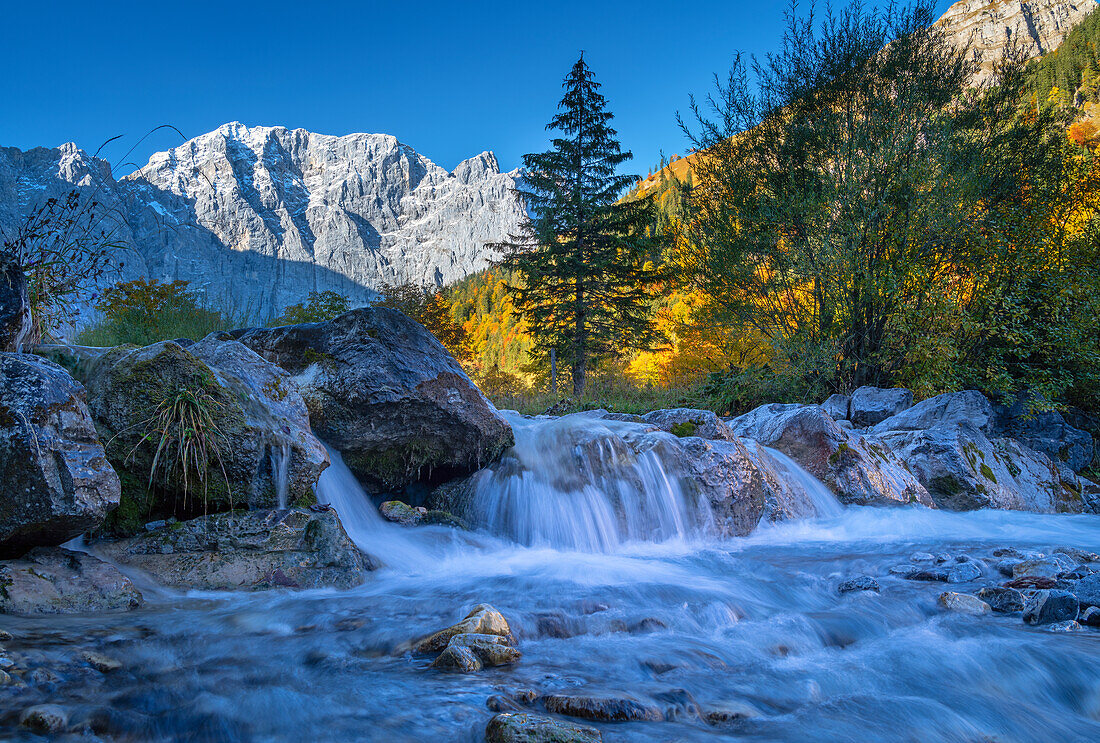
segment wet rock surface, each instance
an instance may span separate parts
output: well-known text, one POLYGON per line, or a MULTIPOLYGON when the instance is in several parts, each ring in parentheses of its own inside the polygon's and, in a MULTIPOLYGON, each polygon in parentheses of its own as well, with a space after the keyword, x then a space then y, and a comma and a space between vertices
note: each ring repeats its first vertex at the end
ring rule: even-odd
POLYGON ((603 739, 601 733, 594 728, 550 717, 525 713, 503 713, 492 718, 487 726, 485 736, 487 743, 600 743, 603 739))
POLYGON ((1032 625, 1043 625, 1076 620, 1079 614, 1079 602, 1075 595, 1067 591, 1044 589, 1037 592, 1026 600, 1023 616, 1023 621, 1032 625))
POLYGON ((857 427, 866 427, 875 425, 913 406, 914 399, 911 391, 902 388, 888 389, 866 386, 854 390, 849 402, 849 412, 846 417, 857 427))
POLYGON ((379 560, 362 552, 348 537, 335 512, 289 509, 223 513, 165 526, 129 539, 98 543, 95 548, 113 560, 141 570, 168 586, 212 590, 255 590, 277 588, 348 588, 362 584, 369 572, 382 565, 379 560))
POLYGON ((120 481, 107 458, 86 403, 86 390, 59 365, 31 355, 0 353, 0 486, 4 489, 0 499, 0 557, 16 557, 34 546, 59 545, 98 525, 120 501, 120 481))
POLYGON ((4 255, 0 255, 0 352, 20 352, 24 342, 32 331, 31 313, 26 278, 22 267, 4 255))
POLYGON ((19 559, 0 561, 0 614, 39 615, 107 612, 132 610, 142 605, 143 597, 128 578, 112 565, 90 555, 61 548, 40 547, 32 550, 19 559))

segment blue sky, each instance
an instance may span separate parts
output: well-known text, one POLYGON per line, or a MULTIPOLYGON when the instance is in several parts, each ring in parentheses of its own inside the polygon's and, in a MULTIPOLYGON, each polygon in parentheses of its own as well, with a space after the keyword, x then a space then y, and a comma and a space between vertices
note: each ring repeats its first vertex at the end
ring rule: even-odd
POLYGON ((786 2, 695 1, 567 2, 413 2, 391 3, 270 0, 266 2, 85 2, 18 0, 8 5, 0 34, 0 146, 32 147, 73 141, 92 152, 113 135, 126 135, 103 152, 117 166, 136 144, 129 158, 143 165, 151 153, 181 143, 179 135, 162 130, 139 144, 141 137, 159 124, 170 123, 191 138, 228 121, 297 127, 334 135, 360 131, 390 133, 448 169, 482 150, 494 150, 505 169, 520 166, 523 153, 546 149, 546 126, 560 97, 560 82, 582 49, 603 86, 624 146, 636 153, 630 171, 644 174, 660 157, 687 149, 674 115, 687 107, 689 92, 706 92, 714 73, 727 70, 734 50, 763 53, 778 45, 786 2))

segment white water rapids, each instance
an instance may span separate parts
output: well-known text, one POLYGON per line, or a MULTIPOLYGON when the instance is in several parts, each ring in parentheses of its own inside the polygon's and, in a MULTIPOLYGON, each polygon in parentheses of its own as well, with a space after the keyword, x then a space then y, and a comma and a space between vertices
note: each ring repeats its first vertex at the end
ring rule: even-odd
POLYGON ((439 526, 404 528, 384 521, 337 455, 319 483, 318 498, 333 505, 353 540, 387 564, 357 590, 154 597, 146 609, 117 616, 5 619, 3 627, 40 638, 47 654, 77 643, 121 659, 124 669, 82 686, 57 686, 39 700, 82 704, 106 718, 104 740, 203 741, 483 741, 489 696, 521 688, 552 694, 628 697, 661 710, 664 722, 594 723, 607 743, 689 741, 1068 742, 1100 740, 1100 632, 1057 633, 1024 625, 1018 614, 974 617, 942 611, 935 599, 945 589, 971 593, 1004 580, 992 567, 995 548, 1048 551, 1061 546, 1100 551, 1100 517, 1001 512, 952 513, 919 508, 841 508, 822 485, 777 452, 770 453, 814 517, 774 524, 745 538, 716 537, 710 511, 659 456, 634 456, 613 425, 593 436, 594 422, 565 420, 517 426, 517 449, 478 481, 469 505, 476 528, 470 533, 439 526), (407 641, 451 624, 484 601, 507 616, 524 656, 517 665, 466 675, 429 671, 428 660, 401 651, 407 641), (889 572, 916 552, 969 556, 986 564, 985 576, 970 583, 947 586, 905 580, 889 572), (859 575, 875 576, 881 591, 839 594, 838 582, 859 575), (705 717, 713 710, 738 710, 736 718, 716 725, 705 717))

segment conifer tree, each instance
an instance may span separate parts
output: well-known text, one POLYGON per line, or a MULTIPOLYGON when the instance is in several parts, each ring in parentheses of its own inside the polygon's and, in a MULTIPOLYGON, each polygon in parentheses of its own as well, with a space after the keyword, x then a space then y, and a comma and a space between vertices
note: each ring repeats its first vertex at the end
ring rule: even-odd
POLYGON ((619 201, 619 195, 638 178, 615 173, 618 166, 633 157, 620 149, 616 131, 608 125, 613 117, 582 54, 563 83, 565 94, 546 129, 560 133, 552 141, 552 150, 523 157, 527 174, 519 193, 529 208, 521 233, 504 245, 503 265, 520 279, 509 287, 515 307, 526 322, 535 341, 532 353, 545 356, 555 349, 559 359, 571 368, 574 396, 582 396, 590 365, 624 350, 648 347, 653 337, 650 310, 654 286, 661 274, 652 264, 657 242, 651 229, 654 215, 649 201, 619 201))

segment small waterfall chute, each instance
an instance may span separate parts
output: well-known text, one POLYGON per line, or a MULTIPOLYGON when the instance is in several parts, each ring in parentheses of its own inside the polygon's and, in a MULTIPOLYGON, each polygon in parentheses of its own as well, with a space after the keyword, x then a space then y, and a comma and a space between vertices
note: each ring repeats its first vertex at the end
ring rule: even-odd
POLYGON ((795 496, 813 512, 805 515, 821 518, 835 517, 843 513, 844 507, 828 487, 789 456, 778 450, 770 447, 762 447, 776 464, 780 474, 784 476, 784 486, 794 491, 795 496))

